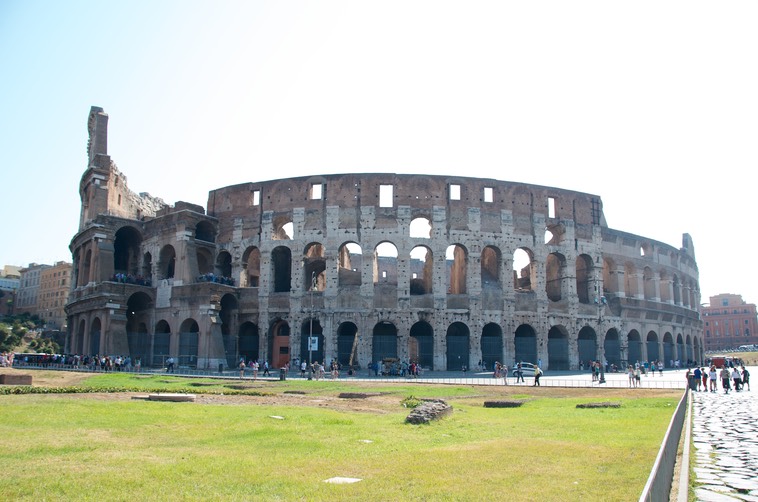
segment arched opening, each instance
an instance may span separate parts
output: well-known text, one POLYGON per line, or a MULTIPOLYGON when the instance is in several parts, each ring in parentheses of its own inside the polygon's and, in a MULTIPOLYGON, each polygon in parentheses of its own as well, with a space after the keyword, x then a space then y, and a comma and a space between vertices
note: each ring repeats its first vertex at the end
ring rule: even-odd
POLYGON ((576 290, 579 303, 588 304, 599 298, 602 295, 597 290, 594 276, 594 271, 592 259, 589 255, 583 254, 577 257, 575 270, 576 280, 576 290))
POLYGON ((546 262, 546 292, 549 300, 555 302, 561 301, 563 289, 563 280, 565 276, 565 271, 566 263, 565 258, 562 254, 556 253, 552 253, 548 255, 546 262))
POLYGON ((243 255, 243 269, 240 284, 241 287, 259 287, 260 275, 260 250, 256 247, 252 247, 247 249, 243 255))
MULTIPOLYGON (((101 323, 100 319, 96 317, 93 320, 90 327, 90 354, 95 355, 100 355, 101 337, 101 323)), ((83 320, 82 325, 83 327, 83 320)))
POLYGON ((214 226, 210 222, 206 221, 201 221, 196 224, 195 230, 195 239, 198 240, 213 243, 215 242, 215 236, 216 232, 214 226))
POLYGON ((424 217, 417 217, 412 220, 409 227, 409 234, 411 238, 431 238, 431 234, 432 226, 430 220, 424 217))
POLYGON ((580 361, 589 362, 597 360, 597 337, 596 332, 592 328, 585 326, 578 332, 578 353, 580 361))
POLYGON ((493 370, 496 362, 503 362, 503 339, 501 326, 495 323, 488 323, 483 327, 481 340, 482 360, 483 370, 493 370))
POLYGON ((305 248, 303 258, 303 291, 310 291, 312 290, 324 292, 326 284, 326 265, 324 247, 319 243, 310 243, 305 248))
POLYGON ((294 226, 292 222, 289 218, 289 216, 280 216, 275 218, 273 224, 274 226, 272 236, 272 240, 291 240, 294 236, 294 226))
POLYGON ((533 328, 528 325, 520 325, 516 330, 514 338, 515 349, 514 364, 520 362, 530 362, 536 365, 537 361, 537 355, 536 334, 533 328))
POLYGON ((326 366, 324 346, 324 339, 322 327, 319 320, 314 317, 309 317, 301 324, 301 356, 309 362, 320 362, 326 366))
POLYGON ((663 336, 663 356, 662 361, 665 367, 674 367, 673 361, 679 357, 675 357, 674 350, 674 345, 673 336, 670 332, 666 332, 663 336))
POLYGON ((236 366, 239 359, 246 361, 256 361, 260 360, 260 348, 259 328, 255 323, 249 322, 245 322, 239 327, 238 346, 237 351, 239 356, 230 358, 227 352, 227 364, 232 368, 236 366))
POLYGON ((658 336, 654 331, 650 331, 647 336, 647 361, 656 361, 660 358, 659 349, 659 343, 658 336))
POLYGON ((166 359, 170 356, 170 344, 171 328, 167 321, 161 320, 156 324, 153 345, 153 358, 152 365, 155 367, 164 367, 166 359))
POLYGON ((194 319, 187 319, 181 324, 179 336, 179 353, 178 362, 180 366, 185 366, 192 369, 197 369, 197 362, 199 338, 199 327, 197 323, 194 319))
POLYGON ((272 269, 274 292, 291 292, 291 250, 284 246, 278 246, 272 250, 272 256, 271 261, 272 269))
POLYGON ((609 364, 614 365, 618 368, 622 368, 621 363, 621 354, 619 336, 618 332, 615 328, 611 328, 606 334, 604 342, 604 349, 605 357, 609 364))
POLYGON ((656 296, 654 275, 653 271, 649 267, 645 267, 643 271, 643 276, 644 298, 647 300, 653 300, 656 296))
POLYGON ((341 287, 354 286, 360 286, 362 283, 362 249, 357 243, 349 242, 340 246, 338 253, 338 282, 341 287))
POLYGON ((142 236, 135 228, 126 226, 121 228, 116 232, 114 242, 114 273, 136 277, 139 273, 139 265, 140 245, 142 240, 142 236))
POLYGON ((198 248, 196 253, 197 259, 198 271, 201 276, 211 274, 213 271, 213 258, 209 249, 205 248, 198 248))
POLYGON ((376 324, 373 329, 372 340, 372 361, 377 362, 381 365, 388 360, 396 362, 398 358, 398 349, 397 344, 398 342, 397 329, 391 322, 383 321, 376 324))
POLYGON ((533 255, 530 250, 523 248, 518 248, 513 255, 513 279, 514 289, 517 291, 532 291, 533 288, 532 277, 536 277, 533 270, 534 264, 533 255))
POLYGON ((409 341, 409 356, 410 362, 416 362, 422 368, 432 370, 434 365, 434 348, 433 329, 431 325, 425 321, 419 321, 411 325, 409 341))
POLYGON ((642 363, 642 343, 640 334, 636 330, 632 330, 627 334, 628 352, 628 362, 631 364, 642 363))
POLYGON ((552 326, 548 333, 548 369, 564 371, 570 369, 569 352, 569 343, 568 334, 564 327, 560 326, 552 326))
POLYGON ((229 294, 224 294, 221 299, 221 309, 219 313, 219 318, 221 322, 221 327, 222 341, 224 348, 225 358, 229 367, 234 368, 237 363, 236 359, 237 347, 232 333, 235 328, 239 306, 236 296, 229 294))
POLYGON ((375 285, 380 284, 397 285, 397 260, 398 254, 396 246, 389 242, 382 242, 377 245, 374 252, 375 257, 373 275, 373 282, 375 285))
MULTIPOLYGON (((271 325, 269 333, 269 357, 272 362, 272 367, 279 368, 288 362, 290 358, 290 327, 288 323, 281 319, 276 319, 271 325)), ((307 354, 307 351, 302 354, 307 354)))
POLYGON ((624 273, 624 287, 627 298, 633 298, 638 296, 639 290, 638 286, 636 268, 630 263, 626 263, 624 273))
POLYGON ((433 255, 431 249, 425 246, 416 246, 411 250, 410 257, 410 270, 411 274, 410 285, 410 295, 424 295, 433 293, 433 255))
POLYGON ((77 282, 79 286, 85 286, 91 282, 91 270, 92 254, 91 250, 86 250, 85 256, 82 269, 82 273, 81 282, 77 282))
POLYGON ((233 285, 232 274, 232 259, 231 254, 227 251, 222 251, 218 253, 215 264, 215 274, 221 278, 223 283, 229 285, 233 285))
POLYGON ((152 256, 150 252, 146 252, 143 257, 142 273, 142 277, 146 286, 151 286, 152 282, 152 256))
POLYGON ((139 357, 141 361, 147 362, 149 357, 150 345, 150 339, 147 328, 147 324, 151 322, 151 315, 153 303, 150 297, 144 293, 135 293, 128 298, 126 315, 127 319, 126 325, 127 339, 129 354, 133 360, 139 357))
POLYGON ((447 367, 447 371, 453 371, 468 370, 470 367, 469 355, 470 349, 469 336, 470 334, 468 326, 461 322, 454 322, 447 329, 446 339, 447 351, 446 349, 447 367))
POLYGON ((158 267, 159 269, 159 278, 161 280, 174 278, 176 262, 176 253, 172 245, 166 245, 160 251, 158 267))
POLYGON ((482 250, 481 257, 481 281, 483 289, 495 289, 500 290, 502 287, 500 279, 501 261, 501 253, 499 249, 493 246, 487 246, 482 250))
POLYGON ((350 322, 344 322, 339 325, 337 332, 337 360, 340 365, 346 368, 356 368, 360 367, 357 357, 358 329, 354 323, 350 322))
POLYGON ((446 266, 448 273, 448 278, 447 285, 449 294, 458 295, 462 295, 467 293, 467 260, 468 262, 467 250, 462 246, 458 244, 452 244, 446 250, 446 266))

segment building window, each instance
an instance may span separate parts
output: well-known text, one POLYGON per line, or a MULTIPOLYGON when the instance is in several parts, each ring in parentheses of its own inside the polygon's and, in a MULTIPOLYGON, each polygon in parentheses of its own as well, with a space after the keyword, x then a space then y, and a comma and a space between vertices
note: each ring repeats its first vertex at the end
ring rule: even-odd
POLYGON ((489 203, 493 202, 493 188, 489 187, 485 187, 484 190, 484 202, 489 203))
POLYGON ((260 204, 260 190, 254 190, 252 194, 252 205, 255 206, 259 206, 260 204))
POLYGON ((461 189, 460 185, 456 184, 451 184, 450 187, 450 192, 449 197, 450 195, 450 200, 460 200, 461 196, 461 189))
POLYGON ((310 196, 311 200, 320 200, 322 197, 322 184, 318 183, 315 183, 311 185, 311 192, 310 196))
POLYGON ((548 218, 555 218, 556 216, 556 211, 555 198, 553 197, 548 197, 548 218))
POLYGON ((379 190, 380 207, 393 207, 393 185, 380 185, 379 190))

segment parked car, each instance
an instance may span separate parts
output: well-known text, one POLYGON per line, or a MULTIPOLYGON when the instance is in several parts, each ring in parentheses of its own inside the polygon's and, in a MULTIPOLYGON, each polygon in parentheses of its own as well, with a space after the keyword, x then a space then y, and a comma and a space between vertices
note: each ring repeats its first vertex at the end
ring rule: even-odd
MULTIPOLYGON (((523 378, 532 378, 534 377, 536 365, 532 363, 526 362, 521 362, 521 370, 523 378)), ((509 370, 509 375, 516 377, 518 376, 517 371, 518 373, 518 363, 509 370)))

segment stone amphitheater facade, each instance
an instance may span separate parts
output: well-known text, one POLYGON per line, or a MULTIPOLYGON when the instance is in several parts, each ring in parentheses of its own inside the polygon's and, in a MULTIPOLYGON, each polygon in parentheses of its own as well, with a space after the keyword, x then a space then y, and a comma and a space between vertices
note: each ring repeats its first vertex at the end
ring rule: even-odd
POLYGON ((539 362, 547 370, 575 369, 593 359, 621 366, 643 360, 702 360, 703 346, 698 269, 690 236, 684 233, 681 248, 607 227, 600 196, 558 188, 480 178, 401 174, 333 174, 245 183, 209 191, 207 209, 181 201, 170 206, 148 193, 134 194, 107 153, 107 114, 93 106, 89 116, 88 165, 79 183, 82 206, 79 228, 70 245, 75 271, 68 308, 68 353, 139 356, 144 366, 161 366, 170 355, 181 365, 201 369, 235 366, 239 358, 266 360, 277 368, 293 360, 332 361, 361 368, 380 360, 416 361, 429 370, 456 370, 520 361, 539 362))

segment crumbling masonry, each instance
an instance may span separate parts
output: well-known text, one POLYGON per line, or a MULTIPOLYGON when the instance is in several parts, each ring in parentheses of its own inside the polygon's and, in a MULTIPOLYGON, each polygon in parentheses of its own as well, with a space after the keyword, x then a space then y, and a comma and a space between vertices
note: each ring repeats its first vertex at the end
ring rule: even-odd
POLYGON ((88 165, 79 183, 82 206, 78 233, 71 240, 74 276, 68 309, 69 353, 139 356, 144 366, 160 366, 171 355, 183 366, 201 369, 235 366, 239 358, 267 360, 276 368, 293 359, 338 362, 360 368, 379 360, 415 361, 431 370, 455 370, 519 361, 541 361, 544 369, 574 369, 592 359, 620 365, 645 360, 701 360, 703 347, 698 272, 691 237, 684 233, 680 249, 644 237, 607 228, 599 196, 556 188, 478 178, 387 174, 338 174, 246 183, 209 191, 207 208, 179 201, 172 206, 146 193, 134 194, 107 153, 107 115, 94 106, 89 115, 88 165))

